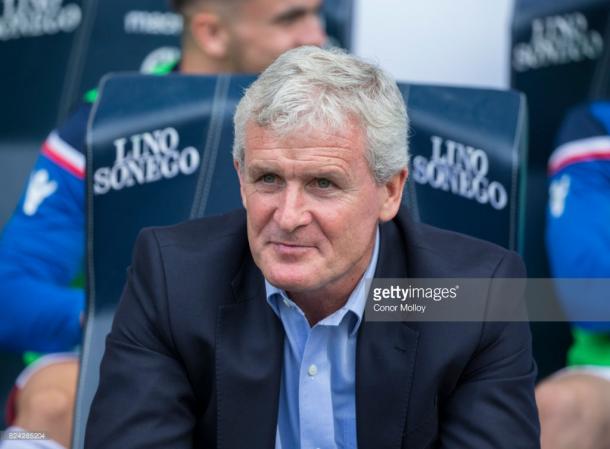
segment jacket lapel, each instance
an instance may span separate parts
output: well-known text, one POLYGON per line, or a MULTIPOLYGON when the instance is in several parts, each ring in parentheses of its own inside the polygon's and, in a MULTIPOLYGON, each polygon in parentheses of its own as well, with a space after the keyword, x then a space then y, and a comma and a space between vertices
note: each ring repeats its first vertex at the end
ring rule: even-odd
POLYGON ((268 449, 274 447, 275 442, 280 383, 282 368, 283 329, 280 322, 265 301, 265 292, 263 276, 249 257, 233 283, 233 289, 237 302, 220 306, 216 347, 217 423, 217 448, 222 449, 242 449, 246 440, 247 447, 253 449, 268 449))
MULTIPOLYGON (((359 449, 400 449, 408 411, 419 333, 404 322, 367 322, 363 319, 358 338, 356 365, 356 406, 358 445, 359 449)), ((392 221, 381 226, 381 238, 379 258, 375 276, 382 278, 407 278, 408 249, 404 232, 392 221)))

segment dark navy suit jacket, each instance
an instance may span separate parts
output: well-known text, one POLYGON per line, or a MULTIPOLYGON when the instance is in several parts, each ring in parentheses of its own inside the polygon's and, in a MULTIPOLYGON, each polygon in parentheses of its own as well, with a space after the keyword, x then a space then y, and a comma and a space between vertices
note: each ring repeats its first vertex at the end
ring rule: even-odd
MULTIPOLYGON (((223 216, 207 218, 170 227, 143 230, 136 243, 133 265, 106 344, 99 388, 94 399, 87 428, 86 445, 87 449, 172 448, 266 449, 274 448, 283 350, 283 326, 266 302, 263 276, 251 258, 246 233, 245 213, 241 211, 223 216)), ((535 365, 531 353, 528 323, 478 322, 387 322, 363 322, 358 335, 356 370, 356 404, 358 449, 440 448, 471 449, 514 449, 539 447, 539 428, 534 396, 535 365)), ((488 243, 412 222, 403 209, 393 221, 380 226, 381 243, 376 277, 504 277, 523 276, 523 266, 518 255, 488 243)))

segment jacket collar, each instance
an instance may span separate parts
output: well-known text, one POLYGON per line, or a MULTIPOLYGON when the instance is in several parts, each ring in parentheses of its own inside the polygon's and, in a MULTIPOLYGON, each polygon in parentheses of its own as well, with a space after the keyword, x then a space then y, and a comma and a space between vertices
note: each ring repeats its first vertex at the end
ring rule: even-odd
POLYGON ((247 252, 244 263, 232 285, 236 302, 219 306, 216 336, 216 371, 215 375, 217 398, 217 448, 222 449, 241 449, 245 446, 254 449, 268 449, 274 447, 278 411, 279 391, 282 370, 283 334, 281 323, 266 302, 263 276, 247 252))
MULTIPOLYGON (((221 449, 242 448, 246 437, 251 449, 273 448, 276 432, 284 337, 281 323, 265 300, 264 278, 247 251, 245 261, 233 284, 235 303, 220 305, 216 344, 216 381, 218 410, 217 423, 217 446, 221 449)), ((356 408, 358 449, 400 449, 408 408, 419 333, 405 323, 375 323, 364 320, 359 330, 356 363, 356 408)), ((375 277, 407 277, 412 239, 416 230, 405 210, 396 219, 381 226, 379 258, 375 277)))
MULTIPOLYGON (((357 349, 356 372, 356 407, 358 442, 359 449, 400 449, 407 416, 418 342, 419 332, 403 322, 366 322, 366 315, 360 331, 357 349)), ((381 226, 381 246, 376 274, 377 278, 403 278, 409 275, 410 248, 408 234, 415 231, 408 215, 405 213, 393 221, 381 226)))

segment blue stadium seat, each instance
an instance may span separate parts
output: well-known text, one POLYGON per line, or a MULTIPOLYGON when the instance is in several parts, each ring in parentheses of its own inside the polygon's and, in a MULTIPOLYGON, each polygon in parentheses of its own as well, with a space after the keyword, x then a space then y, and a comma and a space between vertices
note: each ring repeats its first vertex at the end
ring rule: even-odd
POLYGON ((415 85, 400 85, 407 103, 411 124, 411 157, 410 180, 415 186, 415 196, 406 197, 416 201, 412 208, 423 222, 484 239, 521 253, 522 195, 522 177, 525 172, 524 162, 527 150, 524 138, 527 131, 527 113, 523 96, 516 92, 478 89, 415 85))
MULTIPOLYGON (((547 171, 547 161, 554 147, 556 133, 567 110, 578 103, 607 96, 609 87, 610 49, 609 23, 610 4, 605 0, 516 0, 514 8, 512 30, 511 59, 511 86, 526 94, 530 113, 528 171, 526 180, 527 200, 524 234, 524 257, 531 277, 548 277, 549 270, 544 241, 545 213, 548 194, 547 171)), ((569 327, 565 322, 551 323, 536 323, 532 326, 534 351, 539 367, 539 376, 543 377, 564 366, 567 349, 571 342, 569 327)))
POLYGON ((125 280, 126 268, 130 261, 132 247, 138 232, 144 226, 169 224, 200 216, 221 213, 241 206, 238 182, 233 167, 231 151, 233 138, 232 117, 234 109, 244 90, 255 79, 250 76, 183 76, 149 77, 134 75, 119 75, 105 79, 101 89, 101 97, 94 111, 89 136, 88 167, 88 308, 75 422, 74 447, 82 447, 86 418, 98 381, 98 371, 106 334, 110 328, 114 310, 125 280), (144 174, 122 162, 130 158, 138 165, 147 160, 157 161, 155 167, 146 167, 144 174))
POLYGON ((0 229, 11 214, 41 144, 48 132, 66 117, 87 91, 97 86, 99 80, 106 72, 121 70, 138 70, 149 67, 154 63, 177 57, 182 25, 180 16, 168 11, 168 0, 148 0, 145 7, 137 0, 67 0, 63 2, 30 2, 32 11, 22 8, 13 12, 3 11, 21 25, 17 27, 1 24, 0 32, 3 42, 0 48, 0 60, 12 62, 9 70, 4 70, 0 93, 3 103, 0 114, 0 176, 3 180, 4 191, 0 203, 0 229), (41 16, 58 27, 35 31, 35 19, 41 16), (35 10, 37 4, 47 5, 47 10, 35 10), (60 5, 58 11, 50 8, 56 3, 60 5))
POLYGON ((530 115, 528 169, 527 181, 528 201, 526 213, 524 254, 531 276, 548 276, 548 270, 543 237, 547 190, 547 161, 554 148, 554 139, 563 118, 568 109, 579 103, 596 98, 605 93, 608 67, 608 62, 603 51, 610 39, 606 35, 609 23, 610 3, 604 0, 516 0, 512 22, 511 83, 512 87, 526 94, 530 115))
MULTIPOLYGON (((254 78, 242 76, 199 77, 185 76, 149 77, 134 75, 116 75, 105 78, 92 119, 88 137, 88 309, 75 422, 74 447, 82 448, 87 415, 98 381, 99 365, 115 307, 125 280, 133 243, 139 230, 144 226, 163 225, 241 207, 237 177, 234 172, 231 151, 233 137, 232 113, 244 89, 254 78)), ((524 152, 525 112, 523 98, 518 93, 471 89, 400 85, 411 115, 413 163, 422 167, 412 169, 412 179, 406 197, 415 217, 431 223, 482 237, 512 248, 518 247, 521 160, 524 152), (450 178, 448 190, 416 171, 426 172, 431 163, 435 172, 454 172, 464 180, 454 192, 450 178), (477 179, 477 197, 465 193, 477 179)))
MULTIPOLYGON (((146 0, 146 5, 136 0, 66 0, 57 2, 7 2, 1 11, 0 30, 0 58, 4 65, 0 90, 3 105, 0 109, 0 177, 3 191, 0 197, 0 230, 13 211, 41 144, 51 130, 66 116, 87 90, 95 87, 102 75, 111 70, 139 70, 144 65, 176 55, 182 23, 179 16, 169 13, 167 0, 146 0), (9 5, 17 3, 19 8, 9 10, 9 5)), ((3 404, 16 376, 23 366, 20 356, 0 353, 0 404, 3 404)), ((0 405, 0 429, 4 422, 4 407, 0 405)))

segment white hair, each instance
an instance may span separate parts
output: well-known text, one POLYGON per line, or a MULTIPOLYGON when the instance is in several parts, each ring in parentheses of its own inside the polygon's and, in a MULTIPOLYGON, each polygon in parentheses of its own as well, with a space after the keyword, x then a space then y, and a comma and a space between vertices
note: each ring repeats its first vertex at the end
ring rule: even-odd
POLYGON ((234 118, 235 139, 233 149, 233 157, 243 168, 246 135, 246 127, 250 121, 281 136, 307 128, 314 129, 322 127, 334 129, 345 127, 346 119, 355 118, 365 134, 367 146, 366 157, 376 182, 384 183, 408 165, 408 120, 402 96, 394 80, 377 66, 365 62, 338 49, 325 50, 317 47, 304 46, 286 52, 267 68, 247 90, 238 105, 234 118))

